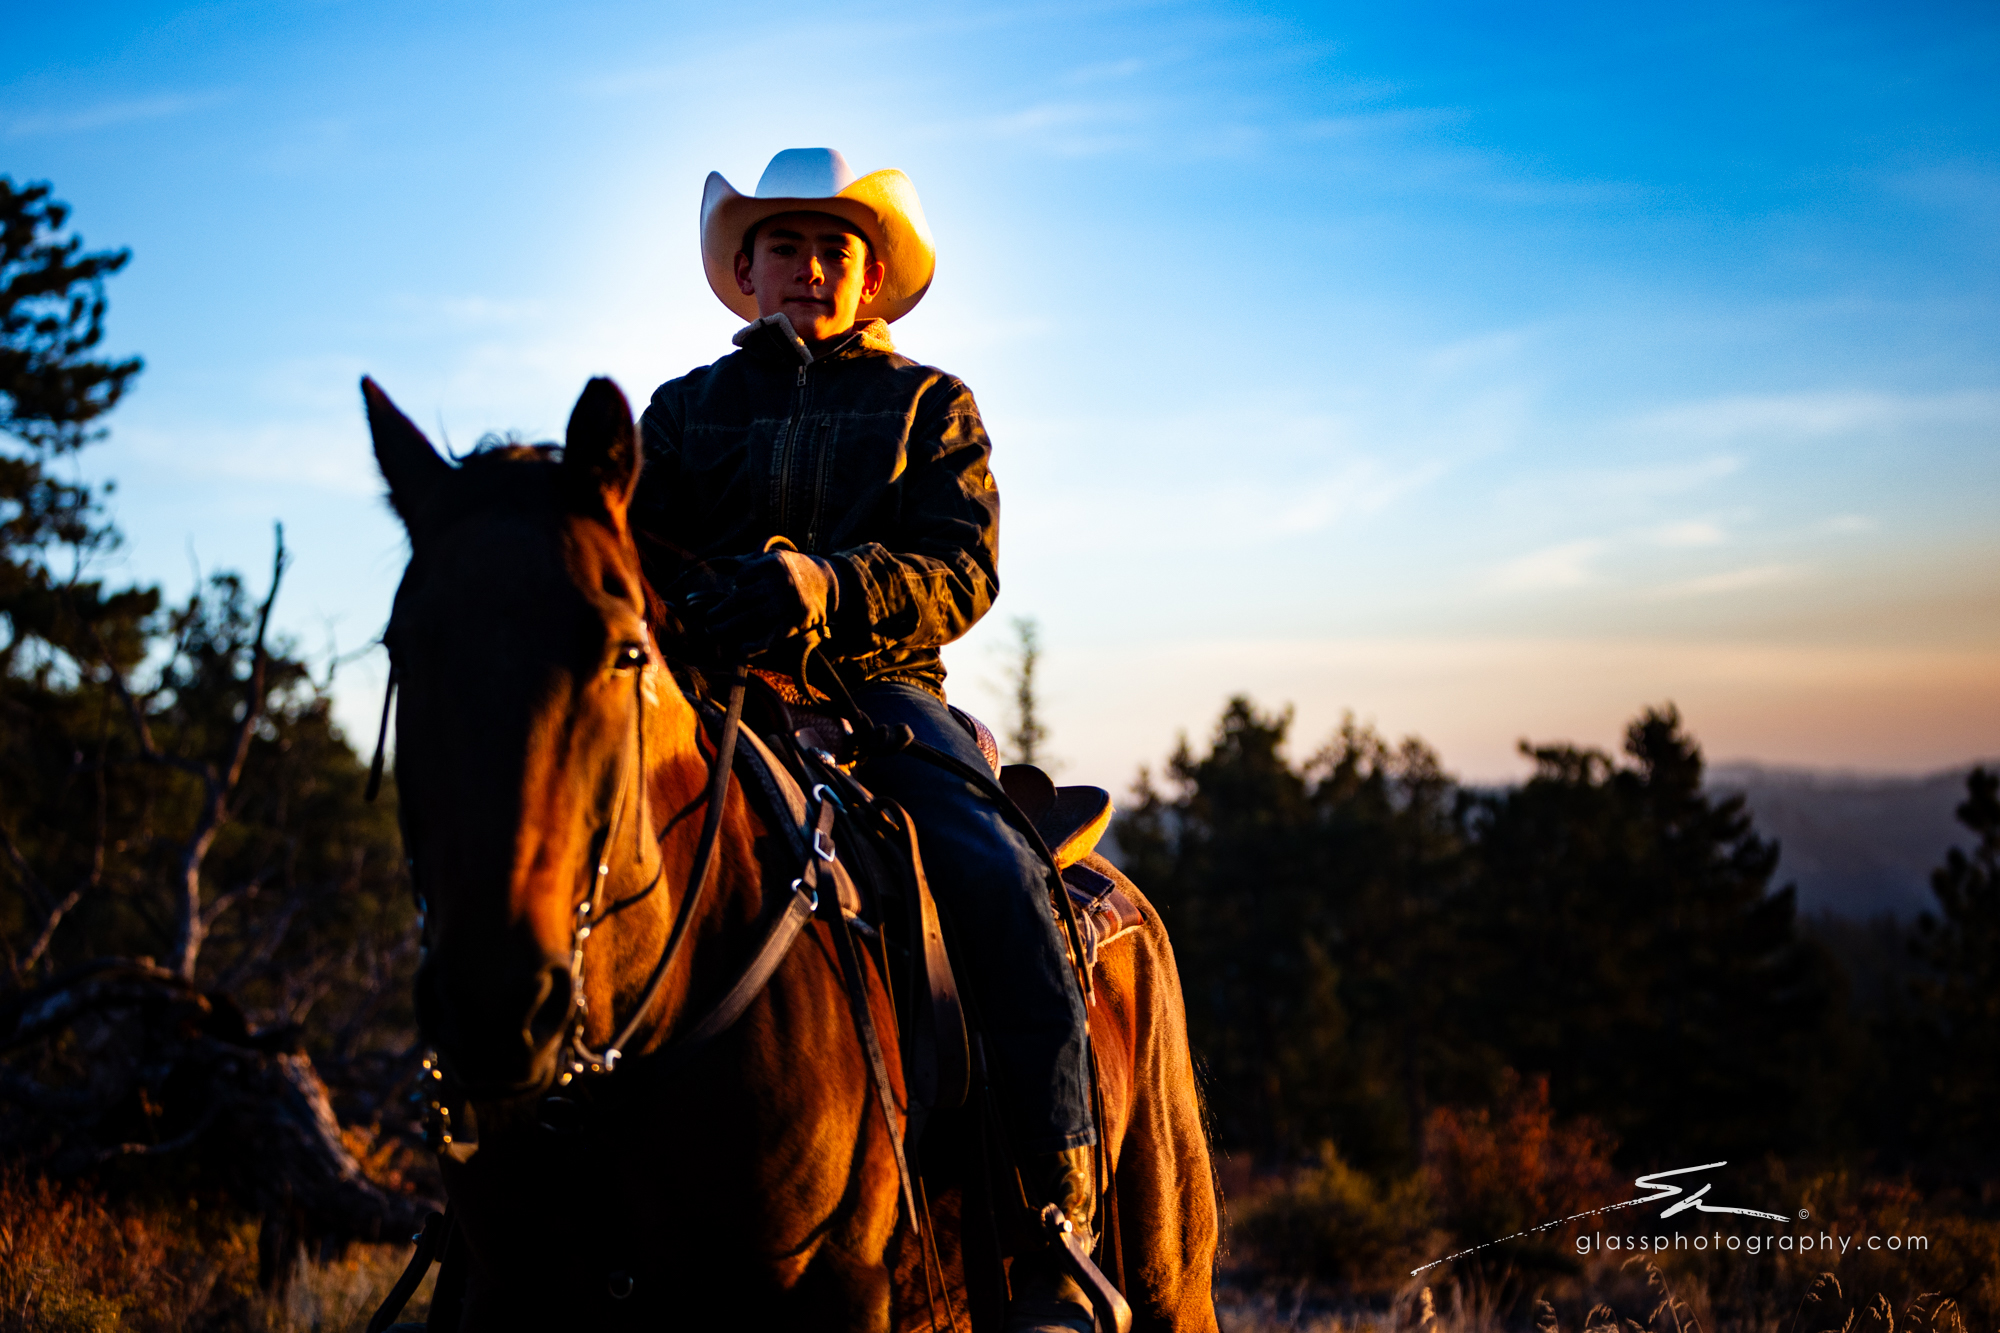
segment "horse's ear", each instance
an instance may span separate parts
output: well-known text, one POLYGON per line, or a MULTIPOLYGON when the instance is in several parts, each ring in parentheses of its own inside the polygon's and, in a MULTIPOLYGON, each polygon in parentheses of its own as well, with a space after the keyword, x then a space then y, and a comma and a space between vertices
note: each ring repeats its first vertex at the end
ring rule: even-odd
POLYGON ((606 508, 621 517, 629 504, 640 473, 641 459, 637 434, 628 400, 612 380, 601 377, 589 380, 569 419, 565 440, 564 471, 581 500, 600 498, 606 508))
POLYGON ((361 385, 378 466, 389 487, 391 504, 413 534, 417 520, 439 485, 449 478, 453 468, 441 458, 422 432, 402 413, 371 378, 364 376, 361 385))

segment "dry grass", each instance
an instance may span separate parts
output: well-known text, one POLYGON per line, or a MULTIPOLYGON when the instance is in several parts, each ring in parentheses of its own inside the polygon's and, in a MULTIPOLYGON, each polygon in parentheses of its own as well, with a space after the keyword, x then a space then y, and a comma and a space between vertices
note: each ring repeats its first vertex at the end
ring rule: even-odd
MULTIPOLYGON (((356 1245, 345 1256, 323 1263, 309 1263, 284 1293, 259 1301, 251 1327, 258 1333, 349 1333, 362 1329, 408 1262, 410 1247, 398 1245, 356 1245)), ((399 1318, 410 1321, 419 1321, 426 1315, 436 1274, 435 1267, 399 1318)))
MULTIPOLYGON (((306 1265, 282 1293, 257 1291, 256 1224, 215 1215, 191 1204, 179 1207, 112 1201, 86 1187, 59 1184, 13 1172, 0 1172, 0 1333, 335 1333, 359 1329, 407 1263, 407 1245, 354 1246, 345 1255, 306 1265)), ((420 1318, 430 1299, 427 1285, 410 1306, 409 1318, 420 1318)))
POLYGON ((1639 1231, 1713 1231, 1699 1214, 1667 1221, 1624 1213, 1525 1236, 1522 1229, 1633 1194, 1626 1174, 1610 1167, 1608 1138, 1585 1122, 1557 1123, 1543 1081, 1517 1081, 1490 1111, 1434 1112, 1427 1127, 1424 1170, 1404 1180, 1382 1183, 1350 1167, 1326 1144, 1317 1162, 1278 1177, 1253 1178, 1246 1167, 1225 1173, 1229 1228, 1221 1303, 1228 1333, 1305 1329, 1334 1333, 1777 1333, 1955 1333, 2000 1331, 2000 1230, 1992 1197, 1924 1196, 1906 1182, 1864 1179, 1842 1171, 1800 1176, 1775 1159, 1763 1163, 1761 1180, 1741 1182, 1761 1199, 1795 1201, 1805 1214, 1797 1222, 1723 1225, 1719 1231, 1759 1241, 1760 1250, 1673 1251, 1630 1265, 1631 1251, 1579 1255, 1579 1234, 1639 1231), (1850 1237, 1850 1249, 1777 1250, 1776 1234, 1850 1237), (1898 1251, 1852 1242, 1867 1237, 1927 1237, 1927 1249, 1898 1251), (1479 1248, 1412 1281, 1411 1270, 1474 1246, 1479 1248))
POLYGON ((1335 1295, 1308 1282, 1249 1286, 1225 1280, 1218 1300, 1223 1333, 1536 1333, 1979 1333, 1996 1325, 1968 1316, 1960 1301, 1927 1285, 1922 1271, 1905 1272, 1893 1286, 1898 1295, 1842 1281, 1831 1271, 1764 1272, 1762 1283, 1748 1283, 1742 1274, 1698 1272, 1691 1265, 1672 1275, 1647 1258, 1622 1262, 1594 1261, 1569 1280, 1546 1284, 1534 1298, 1509 1297, 1520 1289, 1513 1280, 1445 1279, 1406 1286, 1386 1301, 1335 1295))

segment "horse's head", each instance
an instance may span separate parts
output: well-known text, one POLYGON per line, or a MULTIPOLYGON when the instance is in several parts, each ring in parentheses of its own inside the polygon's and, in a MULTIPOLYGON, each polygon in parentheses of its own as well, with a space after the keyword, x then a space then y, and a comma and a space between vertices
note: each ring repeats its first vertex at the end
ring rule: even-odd
POLYGON ((608 379, 591 380, 572 412, 563 451, 512 445, 483 450, 451 466, 371 380, 363 388, 377 461, 413 546, 386 635, 398 689, 396 765, 403 837, 427 916, 428 951, 418 977, 419 1018, 424 1031, 473 1096, 537 1091, 552 1078, 571 1014, 570 964, 575 905, 587 892, 618 804, 640 716, 639 681, 652 657, 645 619, 645 588, 625 517, 641 464, 631 412, 622 392, 608 379))

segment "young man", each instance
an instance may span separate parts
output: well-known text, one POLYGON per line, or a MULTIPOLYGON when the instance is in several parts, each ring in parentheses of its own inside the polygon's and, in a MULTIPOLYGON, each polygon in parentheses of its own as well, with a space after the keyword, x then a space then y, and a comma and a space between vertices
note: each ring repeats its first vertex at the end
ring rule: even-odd
MULTIPOLYGON (((962 381, 896 354, 887 326, 921 301, 934 275, 934 246, 913 186, 899 170, 858 178, 832 149, 789 149, 775 156, 751 197, 710 173, 700 213, 703 260, 714 293, 749 324, 733 340, 741 350, 661 386, 640 420, 646 463, 631 516, 656 587, 664 589, 694 563, 741 558, 731 590, 707 611, 705 629, 719 649, 755 663, 795 660, 802 641, 816 642, 874 722, 908 725, 919 740, 979 768, 986 760, 946 707, 939 647, 963 635, 989 608, 997 591, 998 494, 978 409, 962 381), (765 552, 770 538, 785 537, 795 549, 765 552)), ((1094 1126, 1089 1104, 1085 1010, 1050 908, 1050 870, 978 787, 906 752, 870 759, 862 780, 913 815, 932 887, 971 957, 958 960, 983 1018, 985 1047, 1031 1203, 1057 1202, 1086 1233, 1092 1228, 1094 1126)), ((1015 1261, 1009 1333, 1094 1327, 1082 1293, 1042 1255, 1015 1261)))

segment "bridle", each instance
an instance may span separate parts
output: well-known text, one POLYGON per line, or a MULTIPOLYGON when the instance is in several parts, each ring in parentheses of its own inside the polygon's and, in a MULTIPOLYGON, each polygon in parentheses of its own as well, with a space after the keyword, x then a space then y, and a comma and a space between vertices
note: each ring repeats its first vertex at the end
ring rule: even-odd
MULTIPOLYGON (((630 791, 637 789, 637 817, 633 823, 634 858, 643 867, 648 810, 645 752, 645 671, 655 662, 642 646, 630 645, 623 652, 637 655, 620 663, 634 666, 633 740, 622 766, 611 818, 598 851, 590 893, 576 906, 572 928, 570 1020, 559 1062, 558 1086, 566 1086, 582 1073, 612 1073, 650 1011, 686 941, 687 934, 712 875, 721 820, 729 788, 747 683, 747 670, 736 666, 707 786, 704 819, 686 889, 662 954, 655 964, 633 1012, 602 1050, 592 1050, 583 1037, 586 1019, 585 946, 593 931, 610 917, 652 894, 666 871, 662 854, 650 881, 636 893, 601 911, 610 867, 610 851, 625 817, 630 791)), ((810 895, 811 910, 818 909, 817 891, 810 895)))
MULTIPOLYGON (((620 773, 604 835, 596 844, 590 892, 574 908, 570 962, 571 1004, 558 1062, 557 1086, 568 1086, 578 1075, 613 1072, 656 1001, 681 950, 712 875, 721 822, 730 783, 748 678, 745 667, 734 667, 721 728, 707 786, 704 819, 687 887, 667 941, 633 1012, 602 1050, 593 1050, 583 1037, 586 1019, 585 946, 593 931, 609 918, 646 898, 658 887, 666 868, 665 856, 656 852, 657 866, 645 888, 605 909, 603 902, 610 869, 611 851, 631 803, 638 808, 632 827, 635 858, 643 867, 648 819, 645 680, 647 668, 662 665, 643 644, 628 644, 620 653, 618 666, 633 668, 633 739, 623 750, 620 773)), ((365 796, 370 803, 378 797, 384 771, 387 732, 401 673, 392 648, 390 670, 365 796)), ((795 897, 803 896, 807 916, 818 909, 817 886, 805 884, 812 867, 791 885, 795 897)), ((428 932, 428 907, 419 890, 419 911, 428 932)))
MULTIPOLYGON (((583 1036, 587 1013, 585 970, 587 941, 609 918, 652 895, 666 874, 663 853, 645 887, 606 908, 611 851, 631 811, 635 860, 643 868, 648 820, 645 672, 660 664, 643 644, 627 644, 617 664, 634 670, 633 737, 623 751, 610 814, 596 848, 590 891, 574 908, 570 967, 571 1003, 558 1060, 556 1087, 566 1089, 582 1075, 612 1076, 656 1001, 686 939, 714 870, 720 826, 730 785, 748 681, 748 667, 735 664, 707 784, 704 817, 688 882, 666 943, 630 1015, 601 1050, 592 1049, 583 1036)), ((733 986, 701 1018, 647 1057, 658 1069, 670 1068, 731 1026, 763 989, 806 922, 819 913, 821 876, 831 874, 838 858, 831 837, 836 813, 846 808, 826 784, 815 784, 803 828, 804 862, 789 888, 789 903, 766 928, 763 940, 733 986)), ((904 1214, 916 1235, 927 1236, 928 1204, 920 1209, 915 1179, 895 1117, 896 1100, 863 985, 863 968, 848 921, 838 907, 832 911, 832 937, 875 1095, 887 1125, 904 1214)), ((448 1216, 431 1215, 406 1271, 369 1323, 370 1333, 388 1328, 444 1245, 451 1226, 448 1216)), ((1060 1238, 1078 1272, 1096 1276, 1091 1301, 1105 1312, 1123 1301, 1072 1238, 1060 1238)), ((393 657, 367 795, 373 801, 379 789, 387 727, 399 678, 393 657)), ((988 780, 947 755, 916 747, 936 764, 982 784, 988 780)), ((1067 1236, 1068 1221, 1052 1204, 1041 1219, 1052 1235, 1067 1236)), ((537 1091, 544 1104, 541 1125, 562 1131, 547 1115, 568 1098, 537 1091)), ((933 1236, 923 1260, 927 1292, 934 1266, 943 1273, 933 1236)), ((613 1274, 613 1299, 624 1299, 633 1291, 630 1275, 613 1274)), ((1058 895, 1074 939, 1077 926, 1066 895, 1058 895)), ((425 1059, 426 1076, 443 1078, 435 1060, 425 1059)), ((440 1136, 445 1149, 451 1142, 448 1119, 440 1136)), ((1129 1312, 1112 1326, 1129 1328, 1129 1312)))

